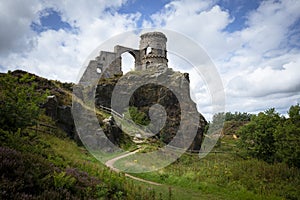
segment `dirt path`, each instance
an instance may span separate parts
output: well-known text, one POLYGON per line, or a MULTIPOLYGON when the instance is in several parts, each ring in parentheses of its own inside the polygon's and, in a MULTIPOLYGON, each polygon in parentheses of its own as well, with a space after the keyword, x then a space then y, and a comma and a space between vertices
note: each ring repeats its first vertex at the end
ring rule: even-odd
MULTIPOLYGON (((129 156, 138 152, 139 150, 140 149, 136 150, 132 152, 130 152, 126 154, 116 157, 107 161, 105 164, 114 171, 116 172, 120 172, 121 171, 113 166, 116 161, 125 157, 129 156)), ((135 180, 150 184, 160 186, 158 185, 162 185, 162 184, 155 182, 150 181, 140 178, 133 176, 129 174, 125 173, 125 176, 135 180)))

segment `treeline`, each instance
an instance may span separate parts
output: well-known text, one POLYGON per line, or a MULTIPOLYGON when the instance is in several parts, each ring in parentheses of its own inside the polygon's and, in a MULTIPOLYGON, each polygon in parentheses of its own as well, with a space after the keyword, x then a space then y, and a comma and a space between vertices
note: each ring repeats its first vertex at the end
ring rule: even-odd
POLYGON ((269 163, 280 162, 286 163, 290 166, 294 166, 300 168, 300 108, 299 103, 290 107, 287 117, 281 115, 273 108, 257 114, 253 114, 237 112, 233 113, 229 112, 223 113, 218 113, 213 116, 213 120, 210 124, 212 127, 211 131, 222 130, 223 135, 231 135, 236 134, 239 138, 239 147, 245 151, 247 155, 263 160, 269 163))

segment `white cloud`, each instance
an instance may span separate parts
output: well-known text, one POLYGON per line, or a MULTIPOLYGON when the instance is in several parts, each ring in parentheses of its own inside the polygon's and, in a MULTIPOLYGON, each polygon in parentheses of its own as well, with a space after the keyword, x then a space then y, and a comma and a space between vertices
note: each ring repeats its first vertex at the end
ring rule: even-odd
POLYGON ((165 28, 179 32, 191 38, 203 46, 206 50, 210 52, 210 55, 216 55, 223 54, 224 50, 228 51, 228 48, 232 48, 227 43, 227 39, 224 40, 227 34, 222 31, 232 20, 228 13, 224 11, 217 5, 213 5, 211 1, 186 1, 178 1, 172 2, 166 5, 164 10, 160 13, 152 15, 153 26, 161 26, 165 28))
MULTIPOLYGON (((234 16, 230 16, 230 12, 217 5, 218 1, 176 0, 165 5, 163 9, 151 16, 151 21, 143 20, 143 27, 161 27, 181 33, 192 39, 205 49, 215 64, 223 80, 227 99, 227 109, 231 111, 240 110, 250 112, 254 112, 274 106, 279 109, 283 110, 296 102, 300 102, 300 86, 298 81, 300 62, 299 38, 300 28, 295 27, 295 24, 300 22, 300 1, 296 0, 273 1, 269 0, 262 1, 258 8, 246 16, 246 26, 239 31, 231 32, 226 31, 226 27, 234 20, 234 16)), ((138 21, 141 17, 141 13, 122 14, 115 11, 127 1, 123 0, 112 1, 100 0, 87 1, 81 0, 75 2, 70 0, 62 1, 47 1, 29 0, 25 2, 20 0, 0 2, 0 56, 1 60, 0 67, 12 70, 20 68, 45 77, 67 81, 75 81, 78 73, 86 58, 97 46, 113 36, 128 30, 137 28, 138 21), (32 22, 38 23, 42 11, 47 8, 52 8, 60 13, 63 21, 68 22, 75 30, 47 30, 39 34, 32 31, 30 27, 32 22)), ((211 97, 203 80, 199 80, 190 66, 182 67, 184 63, 170 60, 170 66, 182 71, 189 72, 192 83, 191 87, 195 94, 199 110, 205 113, 210 120, 211 112, 211 97)), ((176 45, 180 45, 183 50, 188 52, 190 47, 177 41, 176 45)), ((167 43, 170 47, 175 44, 167 43)), ((190 55, 196 57, 200 55, 190 55)))
POLYGON ((249 97, 257 97, 266 96, 278 93, 278 94, 283 93, 300 92, 300 83, 299 78, 300 70, 299 65, 300 67, 300 59, 295 62, 291 62, 287 64, 283 65, 283 69, 273 69, 272 67, 258 68, 254 71, 250 73, 247 73, 242 76, 238 76, 231 80, 228 85, 228 95, 236 96, 249 97))
POLYGON ((280 2, 266 1, 255 11, 249 16, 248 27, 240 31, 237 38, 243 42, 243 48, 237 49, 227 62, 218 61, 218 64, 223 65, 224 69, 228 66, 228 71, 225 70, 223 77, 226 85, 226 92, 228 99, 228 110, 241 110, 255 112, 264 110, 270 107, 275 107, 281 112, 285 113, 289 106, 300 101, 300 85, 299 81, 300 69, 300 64, 299 60, 300 54, 299 50, 289 46, 291 33, 290 28, 296 21, 300 19, 300 12, 299 14, 300 5, 300 1, 286 1, 280 2))
POLYGON ((33 47, 35 43, 34 37, 35 33, 30 29, 30 25, 33 20, 35 20, 36 14, 40 8, 40 3, 36 0, 23 1, 21 0, 17 0, 13 1, 0 1, 0 28, 1 26, 0 33, 0 58, 7 56, 9 53, 14 52, 21 53, 24 51, 30 51, 33 47))
POLYGON ((112 11, 122 4, 122 1, 81 1, 74 3, 74 1, 52 1, 50 2, 44 2, 33 8, 34 3, 30 4, 27 3, 11 5, 2 3, 0 9, 5 10, 9 10, 5 19, 0 20, 1 27, 8 27, 1 29, 0 34, 1 41, 7 42, 0 46, 7 51, 7 55, 1 52, 1 56, 5 56, 0 65, 12 70, 20 68, 45 77, 65 81, 75 81, 80 70, 84 62, 92 51, 100 44, 111 37, 122 32, 136 28, 136 20, 140 18, 140 13, 130 14, 119 14, 112 11), (30 24, 33 22, 39 23, 39 15, 43 14, 43 10, 49 8, 54 9, 60 13, 63 20, 67 22, 77 30, 47 30, 39 34, 33 32, 30 28, 30 24), (25 10, 14 15, 21 8, 25 10), (12 25, 15 20, 18 26, 12 25), (34 40, 34 45, 28 45, 33 42, 34 40), (104 10, 108 8, 113 10, 104 10), (15 31, 18 34, 14 35, 15 31))
MULTIPOLYGON (((145 22, 147 26, 159 26, 180 32, 191 38, 205 49, 216 65, 223 79, 224 85, 226 86, 227 110, 232 111, 244 109, 244 111, 253 112, 275 106, 279 109, 300 101, 299 96, 300 90, 298 78, 300 74, 299 62, 300 50, 289 45, 299 38, 299 27, 297 31, 289 29, 300 21, 300 2, 296 0, 276 1, 262 1, 258 8, 246 16, 246 27, 234 32, 227 32, 225 28, 235 19, 230 15, 228 11, 222 9, 217 5, 208 1, 191 1, 179 0, 166 5, 164 10, 152 16, 153 23, 145 22)), ((203 108, 203 104, 200 99, 206 98, 209 99, 208 92, 204 98, 202 92, 195 95, 199 97, 198 104, 199 108, 206 111, 210 107, 203 108)), ((204 86, 196 80, 192 80, 193 88, 204 86)), ((189 47, 182 46, 188 50, 189 47)))

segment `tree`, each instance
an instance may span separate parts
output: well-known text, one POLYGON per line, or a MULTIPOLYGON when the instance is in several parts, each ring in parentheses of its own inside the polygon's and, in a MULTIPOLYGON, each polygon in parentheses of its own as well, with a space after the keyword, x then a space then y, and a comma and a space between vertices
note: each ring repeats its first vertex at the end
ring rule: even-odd
POLYGON ((300 168, 300 125, 299 121, 300 117, 300 107, 298 103, 297 105, 293 106, 290 107, 288 114, 289 114, 289 118, 285 120, 283 124, 282 125, 278 125, 274 134, 275 139, 276 155, 276 160, 282 162, 284 162, 291 166, 295 166, 299 168, 300 168))
POLYGON ((225 121, 250 121, 252 114, 251 114, 244 112, 243 113, 239 112, 232 113, 230 112, 226 112, 225 117, 225 121))
POLYGON ((275 110, 276 109, 272 108, 264 112, 259 113, 257 116, 252 116, 251 121, 239 130, 239 134, 241 139, 239 144, 246 149, 251 156, 261 159, 271 163, 274 161, 275 157, 276 150, 274 134, 278 125, 282 122, 283 119, 280 116, 275 110))
POLYGON ((293 123, 298 125, 299 127, 300 125, 300 108, 299 104, 296 104, 294 107, 294 105, 290 107, 289 111, 288 112, 289 117, 290 119, 293 123))
POLYGON ((46 94, 42 94, 36 91, 36 83, 34 83, 34 76, 30 76, 29 74, 25 74, 21 77, 14 76, 10 73, 6 74, 2 74, 0 77, 0 123, 1 129, 11 131, 15 131, 19 128, 23 128, 27 126, 33 125, 39 114, 41 110, 39 106, 45 98, 46 94))

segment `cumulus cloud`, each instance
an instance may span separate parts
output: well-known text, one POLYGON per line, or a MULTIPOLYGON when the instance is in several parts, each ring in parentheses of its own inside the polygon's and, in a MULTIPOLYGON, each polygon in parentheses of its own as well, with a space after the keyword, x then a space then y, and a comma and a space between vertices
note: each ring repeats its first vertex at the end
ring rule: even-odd
MULTIPOLYGON (((300 101, 300 85, 298 80, 300 63, 300 27, 300 0, 266 0, 261 2, 258 7, 245 15, 245 26, 235 31, 225 29, 237 19, 227 10, 218 5, 218 1, 178 0, 171 1, 149 18, 143 18, 141 13, 121 13, 117 10, 125 4, 127 0, 118 0, 114 1, 98 0, 87 1, 81 0, 75 2, 70 0, 62 1, 57 0, 49 1, 28 0, 28 1, 0 1, 0 66, 2 71, 20 68, 45 77, 65 81, 75 81, 82 65, 87 57, 97 46, 113 36, 128 30, 136 29, 142 18, 142 28, 159 27, 169 29, 181 33, 192 40, 204 49, 211 58, 222 78, 225 89, 227 101, 227 110, 232 111, 240 110, 250 112, 260 111, 273 106, 281 111, 286 110, 290 105, 300 101), (56 10, 61 16, 61 20, 71 25, 71 30, 65 29, 54 30, 48 29, 38 33, 32 30, 31 23, 40 24, 40 19, 46 9, 56 10)), ((211 96, 205 81, 199 78, 192 65, 183 60, 178 59, 170 53, 169 58, 171 67, 181 71, 190 73, 191 85, 193 96, 198 105, 199 110, 210 119, 212 107, 211 96)), ((192 48, 177 41, 168 43, 168 47, 180 46, 186 53, 192 48)), ((191 60, 200 56, 191 52, 191 60)))
POLYGON ((36 19, 36 14, 41 6, 37 0, 21 1, 23 0, 18 0, 14 1, 0 1, 0 28, 1 26, 0 33, 0 58, 6 56, 12 52, 22 53, 24 51, 29 51, 32 49, 36 42, 34 38, 35 33, 31 30, 30 26, 31 22, 36 19))
POLYGON ((228 85, 229 92, 228 90, 229 95, 236 96, 255 97, 266 96, 278 93, 283 93, 300 92, 300 80, 299 82, 300 67, 299 69, 300 63, 298 59, 296 62, 291 62, 283 65, 283 69, 275 69, 269 66, 264 68, 256 68, 253 72, 246 74, 243 76, 238 76, 230 81, 228 85))
MULTIPOLYGON (((247 25, 240 30, 232 32, 227 32, 226 27, 235 20, 234 16, 230 16, 229 11, 223 9, 210 1, 191 1, 179 0, 166 5, 162 11, 152 16, 153 23, 144 23, 148 26, 159 26, 181 32, 194 40, 206 50, 218 69, 226 87, 227 109, 230 111, 240 110, 242 106, 246 111, 253 112, 275 106, 280 109, 290 104, 300 101, 299 96, 300 90, 299 85, 300 65, 299 61, 300 51, 296 44, 291 46, 297 37, 299 40, 299 30, 295 26, 300 20, 300 2, 296 0, 276 1, 262 1, 256 10, 253 10, 245 16, 246 19, 245 24, 247 25)), ((203 88, 203 84, 200 84, 198 80, 192 80, 192 88, 203 88)), ((206 96, 201 95, 199 91, 197 94, 202 99, 208 98, 210 94, 205 92, 206 96)), ((197 97, 199 110, 205 105, 197 97)), ((189 47, 182 46, 188 50, 189 47)))
POLYGON ((0 64, 4 68, 12 70, 20 68, 45 77, 65 81, 75 81, 80 70, 84 62, 92 51, 100 44, 111 37, 122 32, 136 28, 136 21, 140 18, 140 13, 126 14, 120 14, 113 11, 118 7, 122 5, 123 1, 79 1, 75 3, 72 1, 67 1, 35 2, 32 0, 32 3, 25 3, 14 1, 7 1, 0 4, 0 9, 6 12, 0 12, 3 16, 0 20, 1 27, 6 27, 0 30, 0 37, 1 41, 0 52, 0 56, 5 57, 0 64), (70 24, 73 29, 69 30, 65 30, 61 29, 57 30, 47 29, 38 34, 31 29, 32 22, 40 24, 40 18, 46 9, 52 9, 61 15, 62 20, 70 24))

